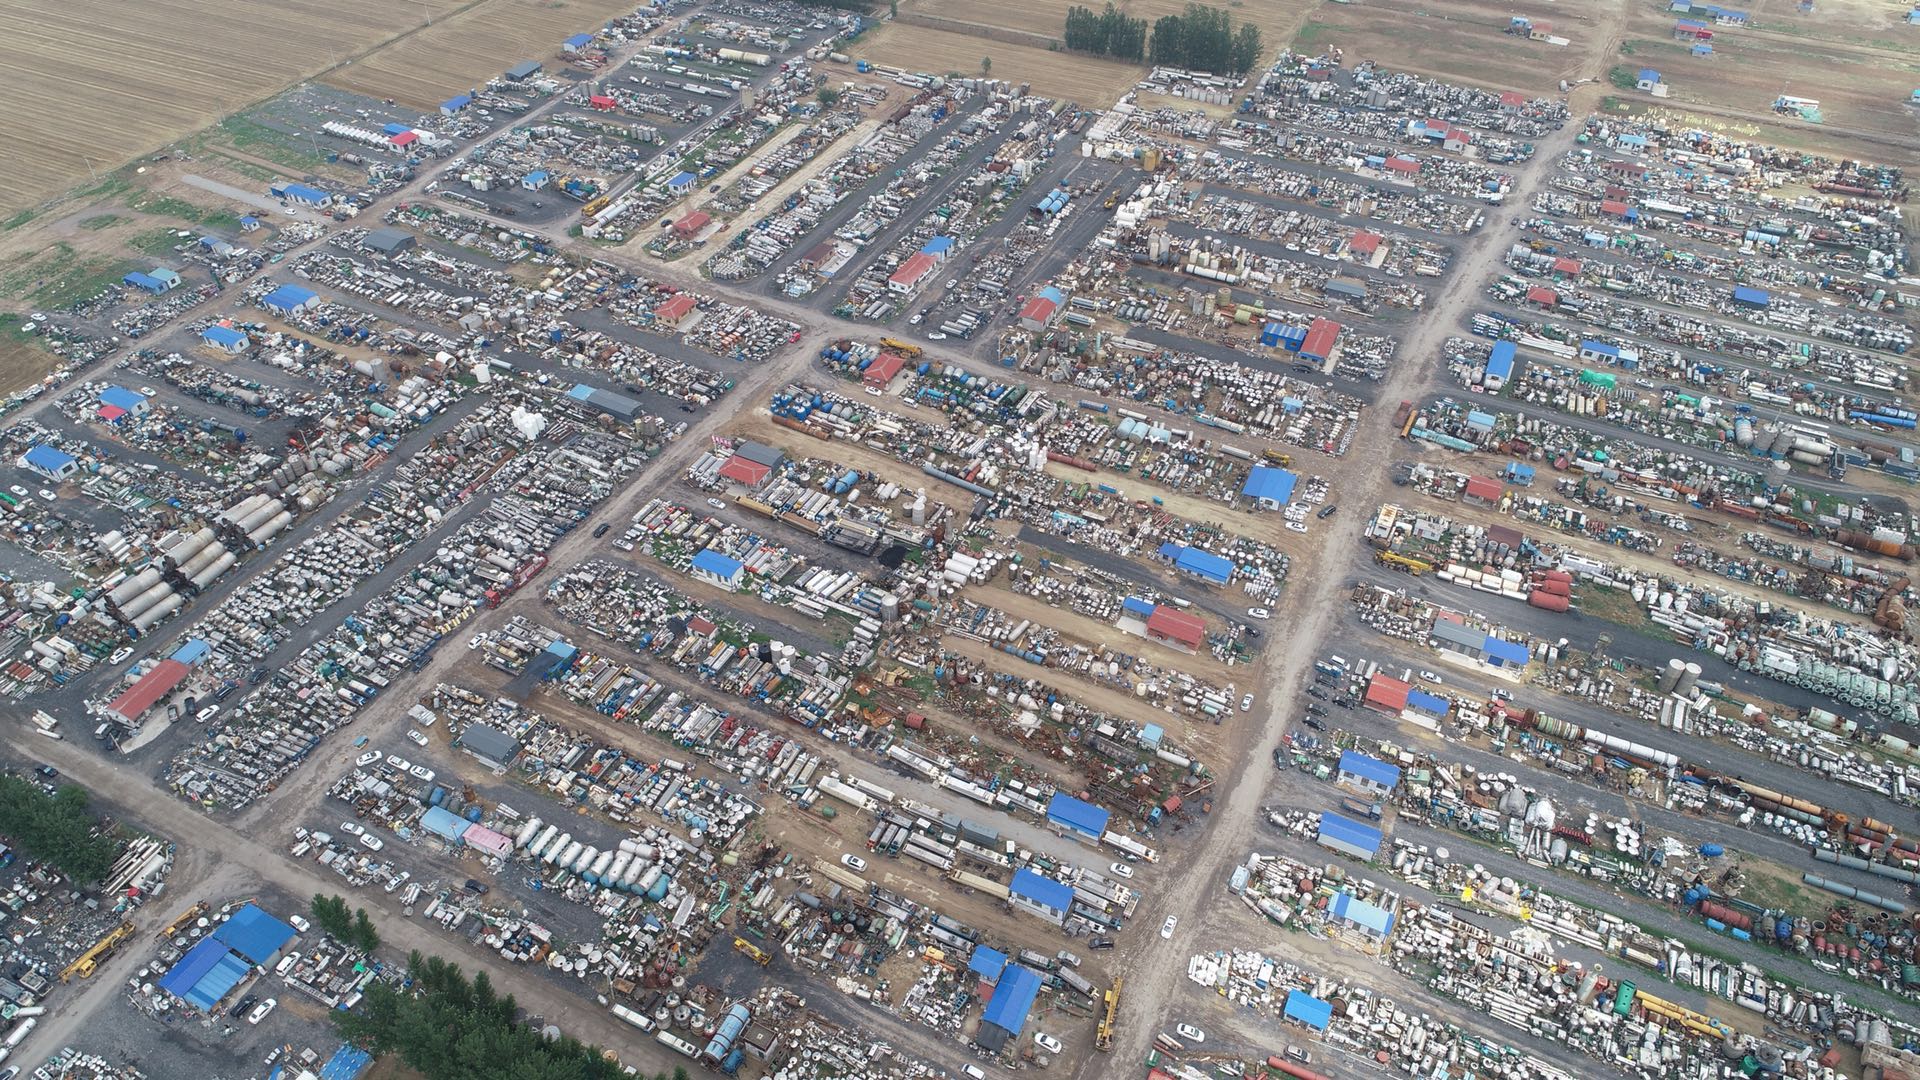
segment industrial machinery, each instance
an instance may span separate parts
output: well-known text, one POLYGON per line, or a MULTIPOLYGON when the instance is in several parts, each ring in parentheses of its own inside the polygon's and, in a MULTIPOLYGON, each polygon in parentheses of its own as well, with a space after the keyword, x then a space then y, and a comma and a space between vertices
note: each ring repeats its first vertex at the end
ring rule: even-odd
POLYGON ((106 959, 117 946, 133 935, 135 929, 132 922, 124 920, 61 972, 61 981, 66 982, 76 975, 84 979, 92 975, 100 962, 106 959))

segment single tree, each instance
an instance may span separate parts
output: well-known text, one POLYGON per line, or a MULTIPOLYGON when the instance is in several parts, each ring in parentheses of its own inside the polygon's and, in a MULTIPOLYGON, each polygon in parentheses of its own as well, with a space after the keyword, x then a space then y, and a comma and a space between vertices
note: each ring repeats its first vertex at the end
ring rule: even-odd
POLYGON ((992 67, 992 61, 991 57, 983 57, 980 62, 981 69, 983 76, 990 75, 992 67))

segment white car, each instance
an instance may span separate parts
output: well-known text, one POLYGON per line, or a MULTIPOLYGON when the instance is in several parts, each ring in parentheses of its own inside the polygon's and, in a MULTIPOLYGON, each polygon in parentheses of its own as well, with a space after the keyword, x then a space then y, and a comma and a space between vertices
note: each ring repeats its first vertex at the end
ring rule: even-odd
POLYGON ((1131 879, 1133 875, 1133 871, 1127 864, 1120 862, 1115 862, 1109 865, 1109 872, 1114 876, 1123 879, 1131 879))
POLYGON ((19 485, 12 485, 8 490, 15 496, 23 499, 31 496, 28 489, 19 485))
POLYGON ((141 386, 138 392, 147 397, 153 397, 157 396, 157 391, 150 386, 141 386))
POLYGON ((310 924, 308 920, 301 916, 296 914, 287 916, 287 921, 296 928, 299 932, 304 933, 310 929, 310 924))
POLYGON ((1248 616, 1253 619, 1266 620, 1271 618, 1271 609, 1264 607, 1254 607, 1248 609, 1248 616))
POLYGON ((1059 1054, 1064 1050, 1062 1045, 1055 1037, 1043 1032, 1036 1032, 1033 1039, 1034 1043, 1042 1049, 1052 1054, 1059 1054))
POLYGON ((199 710, 196 714, 196 721, 202 723, 208 720, 218 712, 218 705, 211 705, 199 710))
POLYGON ((412 765, 409 769, 410 774, 423 782, 430 783, 433 781, 436 775, 435 771, 423 765, 412 765))
POLYGON ((353 821, 344 821, 341 826, 341 831, 352 836, 358 836, 363 835, 365 831, 364 827, 353 821))
POLYGON ((1199 1044, 1205 1041, 1205 1032, 1187 1023, 1179 1023, 1175 1030, 1179 1037, 1191 1043, 1199 1044))
POLYGON ((725 501, 715 498, 708 498, 706 501, 709 506, 716 509, 724 509, 726 505, 725 501))
POLYGON ((363 768, 370 765, 378 763, 382 757, 381 751, 373 750, 360 754, 356 761, 357 766, 363 768))
POLYGON ((40 488, 38 492, 39 497, 46 501, 53 502, 57 501, 58 497, 53 490, 45 488, 40 488))
POLYGON ((1309 531, 1305 525, 1299 522, 1290 520, 1283 523, 1288 530, 1304 534, 1309 531))
POLYGON ((1422 670, 1417 673, 1421 679, 1436 684, 1443 684, 1443 679, 1437 674, 1427 670, 1422 670))
POLYGON ((390 767, 402 771, 406 771, 411 767, 411 763, 397 755, 387 755, 385 763, 390 767))
POLYGON ((1168 915, 1162 925, 1159 932, 1162 939, 1170 939, 1174 932, 1178 922, 1178 915, 1168 915))
POLYGON ((1243 712, 1250 712, 1253 704, 1253 695, 1246 693, 1241 699, 1239 708, 1243 712))
POLYGON ((365 833, 359 837, 360 844, 371 851, 380 851, 384 846, 384 842, 378 837, 370 833, 365 833))
POLYGON ((428 745, 428 739, 423 733, 416 729, 409 729, 406 733, 406 737, 417 745, 424 746, 428 745))
POLYGON ((278 1001, 274 998, 267 998, 254 1007, 247 1017, 249 1024, 258 1024, 275 1009, 278 1001))
POLYGON ((841 863, 856 872, 863 872, 867 869, 867 865, 865 861, 859 857, 849 854, 843 854, 840 859, 841 863))
POLYGON ((962 1067, 962 1074, 970 1080, 986 1080, 987 1074, 980 1066, 973 1064, 967 1064, 962 1067))
POLYGON ((132 647, 123 647, 114 651, 109 658, 108 663, 111 665, 116 665, 124 661, 130 657, 133 651, 132 647))
POLYGON ((470 638, 467 646, 470 651, 478 648, 483 639, 483 635, 477 634, 470 638))

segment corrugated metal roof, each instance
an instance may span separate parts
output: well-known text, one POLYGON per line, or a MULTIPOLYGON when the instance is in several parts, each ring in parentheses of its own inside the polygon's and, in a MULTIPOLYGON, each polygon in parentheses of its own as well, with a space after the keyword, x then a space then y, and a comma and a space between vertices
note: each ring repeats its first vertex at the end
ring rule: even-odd
POLYGON ((464 729, 459 738, 461 745, 470 752, 486 759, 502 763, 510 762, 518 752, 520 746, 513 737, 498 729, 485 724, 473 724, 464 729))
POLYGON ((1283 1018, 1297 1021, 1317 1030, 1324 1030, 1329 1026, 1332 1013, 1332 1004, 1300 990, 1289 990, 1283 1010, 1283 1018))
POLYGON ((179 686, 189 673, 188 666, 176 660, 168 659, 160 662, 108 705, 108 709, 131 723, 163 697, 179 686))
POLYGON ((1436 618, 1432 625, 1431 636, 1443 642, 1479 649, 1483 646, 1485 635, 1483 630, 1466 627, 1450 619, 1436 618))
POLYGON ((1369 683, 1364 700, 1365 704, 1396 713, 1405 708, 1410 687, 1406 682, 1380 674, 1375 674, 1369 683))
POLYGON ((1528 648, 1524 644, 1509 642, 1489 634, 1484 638, 1483 649, 1488 657, 1508 664, 1523 665, 1529 661, 1530 655, 1528 648))
POLYGON ((968 965, 969 971, 978 975, 991 983, 999 979, 1009 959, 1006 953, 984 946, 979 946, 974 949, 968 965))
POLYGON ((1231 580, 1234 564, 1227 558, 1195 548, 1182 548, 1176 560, 1176 568, 1224 585, 1231 580))
POLYGON ((1290 502, 1298 478, 1288 470, 1267 466, 1255 466, 1249 470, 1249 475, 1243 486, 1242 495, 1281 504, 1290 502))
MULTIPOLYGON (((1109 812, 1105 809, 1061 792, 1056 792, 1050 799, 1047 809, 1047 819, 1084 834, 1099 836, 1105 832, 1110 818, 1109 812)), ((1063 909, 1065 904, 1054 905, 1063 909)))
POLYGON ((1383 936, 1390 932, 1394 922, 1393 914, 1384 909, 1354 897, 1345 892, 1336 892, 1329 907, 1334 917, 1350 922, 1372 932, 1383 936))
POLYGON ((1410 688, 1407 698, 1408 707, 1436 716, 1444 716, 1450 711, 1451 705, 1447 700, 1417 688, 1410 688))
POLYGON ((1041 985, 1041 976, 1032 970, 1016 963, 1007 965, 1000 977, 994 993, 983 1010, 982 1023, 998 1028, 1009 1037, 1016 1038, 1021 1034, 1041 985))
POLYGON ((272 958, 295 934, 293 927, 267 912, 256 904, 249 903, 239 910, 215 931, 213 936, 253 964, 263 964, 272 958))
POLYGON ((703 571, 724 579, 731 579, 740 573, 744 564, 738 560, 711 549, 703 549, 694 556, 691 564, 693 569, 703 571))
POLYGON ((1068 909, 1072 901, 1073 892, 1070 886, 1023 867, 1015 871, 1009 887, 1010 893, 1052 910, 1063 911, 1068 909))
POLYGON ((1390 789, 1396 786, 1402 773, 1398 767, 1376 758, 1353 751, 1343 751, 1339 760, 1338 771, 1343 774, 1349 774, 1390 789))
POLYGON ((422 830, 450 841, 459 841, 469 826, 468 822, 440 806, 432 806, 427 809, 420 820, 422 830))
POLYGON ((1149 633, 1167 637, 1190 646, 1197 647, 1205 642, 1205 622, 1198 617, 1166 606, 1158 606, 1147 619, 1146 627, 1149 633))
POLYGON ((1318 838, 1323 844, 1332 841, 1364 852, 1368 858, 1377 852, 1383 840, 1381 831, 1330 811, 1322 811, 1320 818, 1318 838))

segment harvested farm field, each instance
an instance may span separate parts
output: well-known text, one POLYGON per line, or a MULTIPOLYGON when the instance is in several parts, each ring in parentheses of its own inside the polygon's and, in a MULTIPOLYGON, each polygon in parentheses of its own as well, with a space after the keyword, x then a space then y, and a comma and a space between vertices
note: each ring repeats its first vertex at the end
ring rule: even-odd
POLYGON ((1329 1, 1319 5, 1291 42, 1295 52, 1314 56, 1338 48, 1347 67, 1369 59, 1385 67, 1483 87, 1514 90, 1534 95, 1556 92, 1561 79, 1575 80, 1590 55, 1612 51, 1609 30, 1597 12, 1538 0, 1527 0, 1495 8, 1468 0, 1436 0, 1412 10, 1404 6, 1337 3, 1329 1), (1550 27, 1552 36, 1568 40, 1566 46, 1506 34, 1510 16, 1520 16, 1550 27))
POLYGON ((0 137, 11 147, 34 147, 34 153, 9 153, 0 164, 0 212, 8 215, 38 204, 88 178, 91 170, 104 174, 136 156, 149 153, 350 56, 423 25, 428 14, 440 16, 458 9, 459 0, 394 3, 382 0, 292 0, 249 7, 239 18, 232 5, 211 0, 156 0, 138 5, 106 0, 19 0, 0 7, 0 101, 0 137))
POLYGON ((853 55, 884 65, 937 74, 981 75, 981 58, 992 58, 991 77, 1031 85, 1035 93, 1104 109, 1146 73, 1146 67, 986 39, 970 34, 890 23, 858 42, 853 55))
POLYGON ((593 29, 635 8, 634 0, 488 0, 435 23, 434 27, 330 72, 321 80, 332 86, 424 110, 484 82, 519 60, 536 60, 554 67, 560 41, 572 34, 593 29))

